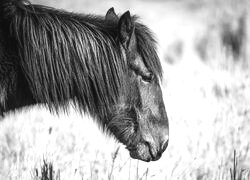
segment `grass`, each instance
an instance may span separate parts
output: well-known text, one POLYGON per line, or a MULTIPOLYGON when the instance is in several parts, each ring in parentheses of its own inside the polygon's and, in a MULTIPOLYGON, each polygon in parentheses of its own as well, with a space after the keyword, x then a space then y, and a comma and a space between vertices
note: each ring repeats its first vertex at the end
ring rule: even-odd
MULTIPOLYGON (((139 14, 144 22, 156 33, 159 43, 159 53, 162 60, 164 72, 164 77, 162 85, 164 98, 170 122, 170 145, 159 161, 147 163, 131 159, 126 149, 111 138, 103 135, 89 117, 83 116, 71 109, 68 115, 62 114, 58 116, 50 114, 48 110, 38 107, 27 109, 7 115, 0 123, 0 179, 91 179, 152 180, 179 180, 246 180, 250 179, 250 160, 249 151, 250 143, 249 139, 250 135, 250 74, 248 60, 244 61, 240 57, 237 61, 230 52, 226 50, 221 41, 221 33, 223 33, 223 21, 228 22, 224 12, 229 12, 232 22, 237 22, 238 12, 228 2, 216 9, 206 1, 205 5, 194 6, 187 5, 188 1, 178 3, 173 1, 163 2, 125 1, 98 1, 98 8, 95 1, 63 1, 40 1, 51 6, 84 12, 92 12, 103 14, 113 5, 117 12, 123 12, 128 9, 133 13, 139 14)), ((249 38, 245 37, 246 43, 249 48, 249 38)), ((226 1, 220 1, 221 5, 226 1)))
POLYGON ((112 157, 112 161, 111 168, 108 179, 111 180, 112 175, 114 168, 116 158, 118 154, 119 150, 120 147, 118 147, 114 153, 112 157))
MULTIPOLYGON (((39 172, 37 168, 35 170, 35 175, 34 179, 45 180, 53 180, 57 179, 53 177, 55 176, 54 173, 53 167, 52 163, 47 163, 46 160, 43 160, 43 164, 41 168, 41 175, 39 178, 39 172)), ((60 179, 59 177, 58 179, 60 179)))
POLYGON ((238 162, 236 154, 236 151, 234 151, 233 158, 233 166, 234 167, 230 168, 230 174, 231 180, 246 180, 250 179, 250 170, 244 169, 238 167, 238 162))
MULTIPOLYGON (((60 173, 60 171, 59 170, 56 176, 54 168, 53 165, 53 163, 46 161, 48 160, 43 160, 43 163, 40 169, 40 171, 36 168, 35 167, 33 178, 35 180, 61 180, 60 173)), ((228 169, 225 173, 230 174, 230 180, 249 180, 250 178, 250 170, 243 169, 238 167, 238 159, 236 153, 236 152, 234 149, 233 156, 233 160, 231 163, 231 165, 232 167, 228 169)), ((114 177, 112 178, 112 176, 114 165, 115 159, 116 159, 119 148, 117 148, 113 155, 112 159, 112 163, 111 170, 108 176, 108 180, 113 179, 117 179, 114 177)), ((143 173, 141 177, 139 177, 139 175, 138 170, 139 166, 137 162, 137 168, 136 179, 141 180, 147 180, 148 178, 148 174, 149 170, 148 167, 144 173, 143 173)), ((197 180, 203 179, 204 178, 204 174, 196 177, 197 180)), ((222 175, 217 176, 217 179, 224 179, 223 176, 224 178, 223 172, 222 175)))

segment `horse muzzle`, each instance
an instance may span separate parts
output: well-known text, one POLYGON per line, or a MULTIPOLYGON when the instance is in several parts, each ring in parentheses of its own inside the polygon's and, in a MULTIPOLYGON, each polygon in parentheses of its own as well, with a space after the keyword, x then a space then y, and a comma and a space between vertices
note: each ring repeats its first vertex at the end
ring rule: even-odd
POLYGON ((162 154, 166 149, 168 145, 169 140, 167 135, 167 137, 164 137, 161 141, 156 144, 155 142, 146 141, 140 142, 134 147, 130 147, 126 148, 130 151, 130 156, 135 159, 138 159, 146 162, 155 161, 159 160, 161 158, 162 154))

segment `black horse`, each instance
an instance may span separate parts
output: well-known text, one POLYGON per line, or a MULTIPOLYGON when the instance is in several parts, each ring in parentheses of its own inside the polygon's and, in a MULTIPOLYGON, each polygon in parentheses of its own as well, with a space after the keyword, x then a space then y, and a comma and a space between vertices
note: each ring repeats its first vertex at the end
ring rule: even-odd
POLYGON ((0 111, 3 113, 26 106, 37 104, 43 104, 55 113, 60 109, 67 111, 69 102, 73 102, 74 107, 83 113, 88 113, 101 124, 103 128, 115 136, 119 141, 125 145, 130 152, 131 157, 145 161, 158 160, 168 145, 168 121, 162 97, 161 89, 159 84, 162 77, 162 68, 155 47, 155 41, 149 29, 144 25, 138 22, 136 17, 130 15, 129 11, 118 17, 112 7, 107 13, 105 17, 77 14, 38 5, 31 4, 27 1, 19 0, 0 0, 0 111))

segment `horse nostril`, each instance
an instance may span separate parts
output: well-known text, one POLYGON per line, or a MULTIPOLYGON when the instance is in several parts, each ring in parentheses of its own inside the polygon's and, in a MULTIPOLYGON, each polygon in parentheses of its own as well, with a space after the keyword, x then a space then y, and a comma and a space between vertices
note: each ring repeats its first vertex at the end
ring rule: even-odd
POLYGON ((144 144, 148 149, 148 153, 150 154, 152 162, 153 161, 157 161, 155 160, 161 159, 159 158, 163 155, 162 154, 166 149, 168 145, 168 135, 166 138, 166 136, 159 142, 158 140, 158 143, 155 142, 150 139, 152 141, 149 141, 149 139, 145 140, 144 139, 144 144))
POLYGON ((161 150, 163 153, 166 149, 168 145, 169 139, 166 139, 161 145, 161 150))
POLYGON ((153 161, 153 158, 154 160, 157 153, 155 150, 156 150, 154 147, 154 145, 148 141, 143 142, 145 143, 145 144, 148 148, 149 153, 153 161))

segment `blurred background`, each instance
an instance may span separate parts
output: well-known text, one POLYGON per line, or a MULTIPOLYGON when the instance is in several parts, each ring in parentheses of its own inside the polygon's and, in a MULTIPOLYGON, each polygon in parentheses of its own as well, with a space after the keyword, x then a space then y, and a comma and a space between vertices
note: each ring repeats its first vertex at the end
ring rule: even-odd
POLYGON ((54 115, 44 108, 36 107, 8 114, 5 119, 0 121, 0 179, 41 179, 43 170, 41 168, 45 162, 51 162, 53 166, 52 173, 55 179, 124 179, 128 180, 141 179, 153 179, 157 180, 166 179, 208 180, 215 179, 250 179, 250 77, 250 4, 248 0, 130 0, 123 1, 113 0, 103 1, 99 0, 32 0, 32 3, 41 4, 80 13, 104 15, 110 7, 114 7, 116 12, 120 15, 128 10, 140 17, 140 21, 147 25, 154 33, 158 42, 158 50, 164 72, 162 88, 170 125, 170 145, 159 161, 147 163, 131 159, 126 149, 110 137, 106 137, 92 120, 88 117, 83 117, 72 109, 68 114, 54 115))

